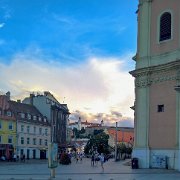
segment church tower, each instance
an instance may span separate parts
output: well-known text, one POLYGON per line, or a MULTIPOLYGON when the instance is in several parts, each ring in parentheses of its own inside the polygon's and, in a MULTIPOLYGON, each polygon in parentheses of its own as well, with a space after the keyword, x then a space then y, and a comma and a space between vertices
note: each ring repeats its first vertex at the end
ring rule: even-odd
POLYGON ((168 168, 176 169, 180 170, 180 0, 139 0, 138 11, 137 10, 138 20, 137 53, 133 59, 136 61, 136 65, 135 70, 130 72, 135 78, 135 141, 133 153, 133 157, 137 157, 139 160, 139 164, 140 168, 149 168, 154 166, 154 159, 159 156, 163 157, 167 157, 167 164, 168 168))

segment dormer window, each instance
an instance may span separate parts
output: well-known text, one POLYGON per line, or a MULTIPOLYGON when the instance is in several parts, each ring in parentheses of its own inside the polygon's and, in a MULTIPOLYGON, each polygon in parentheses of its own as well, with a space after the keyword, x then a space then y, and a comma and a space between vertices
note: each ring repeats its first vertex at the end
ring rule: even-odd
POLYGON ((31 114, 27 114, 28 121, 29 120, 31 120, 31 114))
POLYGON ((48 119, 44 118, 44 122, 48 121, 46 120, 48 119))
POLYGON ((41 117, 38 118, 40 122, 42 119, 41 117))
POLYGON ((37 120, 37 116, 34 115, 33 118, 33 120, 37 120))
POLYGON ((171 28, 172 29, 171 25, 172 25, 171 13, 167 12, 166 12, 162 14, 160 18, 160 32, 159 41, 162 41, 166 40, 171 39, 171 32, 172 34, 171 30, 172 32, 171 28))
POLYGON ((11 117, 12 116, 12 112, 8 110, 6 113, 7 116, 11 117))
POLYGON ((23 113, 21 113, 21 118, 25 118, 25 114, 23 113))

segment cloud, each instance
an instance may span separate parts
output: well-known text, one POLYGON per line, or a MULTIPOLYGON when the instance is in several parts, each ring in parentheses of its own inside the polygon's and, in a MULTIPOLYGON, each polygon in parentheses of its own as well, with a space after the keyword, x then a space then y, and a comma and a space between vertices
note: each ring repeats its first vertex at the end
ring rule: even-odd
POLYGON ((5 24, 6 23, 0 23, 0 28, 3 28, 5 24))
POLYGON ((71 122, 76 121, 81 117, 82 121, 85 122, 85 121, 97 123, 101 123, 102 119, 105 125, 107 125, 111 126, 115 126, 115 123, 118 122, 118 126, 121 127, 134 127, 134 123, 133 118, 129 117, 123 117, 121 113, 113 111, 114 112, 108 113, 96 113, 96 114, 80 111, 73 111, 70 116, 70 120, 71 122))
MULTIPOLYGON (((14 99, 24 98, 25 96, 29 96, 29 92, 50 90, 61 103, 65 100, 72 114, 71 116, 71 120, 77 120, 80 115, 83 120, 87 119, 90 121, 99 121, 103 119, 108 125, 117 121, 123 122, 132 126, 133 111, 129 107, 133 105, 134 99, 134 81, 127 71, 124 71, 123 68, 125 63, 123 58, 107 57, 91 57, 81 63, 71 66, 66 66, 55 60, 51 59, 48 61, 43 61, 43 55, 37 56, 33 55, 28 51, 26 52, 15 54, 8 65, 0 63, 0 75, 1 79, 0 83, 1 91, 5 92, 10 90, 14 99)), ((131 57, 131 53, 129 57, 131 57)))

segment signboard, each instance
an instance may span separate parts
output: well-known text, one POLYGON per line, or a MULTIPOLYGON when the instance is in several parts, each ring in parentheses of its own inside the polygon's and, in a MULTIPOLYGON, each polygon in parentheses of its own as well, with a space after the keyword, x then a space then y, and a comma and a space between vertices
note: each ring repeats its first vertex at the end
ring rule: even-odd
POLYGON ((48 146, 48 168, 56 168, 58 165, 58 145, 54 143, 49 143, 48 146))

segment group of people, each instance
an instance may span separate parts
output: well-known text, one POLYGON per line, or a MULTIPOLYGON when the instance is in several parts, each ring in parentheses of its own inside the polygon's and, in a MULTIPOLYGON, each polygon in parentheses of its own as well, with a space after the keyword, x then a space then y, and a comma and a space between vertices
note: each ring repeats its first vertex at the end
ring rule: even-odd
MULTIPOLYGON (((7 157, 4 155, 3 154, 0 158, 1 161, 9 161, 14 162, 19 161, 19 156, 14 153, 15 154, 13 154, 8 157, 7 157)), ((20 160, 24 162, 25 162, 25 154, 23 154, 20 156, 20 160)))
POLYGON ((95 166, 97 166, 99 160, 101 165, 102 171, 104 171, 104 166, 103 166, 105 161, 105 157, 103 153, 100 154, 96 153, 92 153, 91 160, 91 166, 97 165, 95 166))

